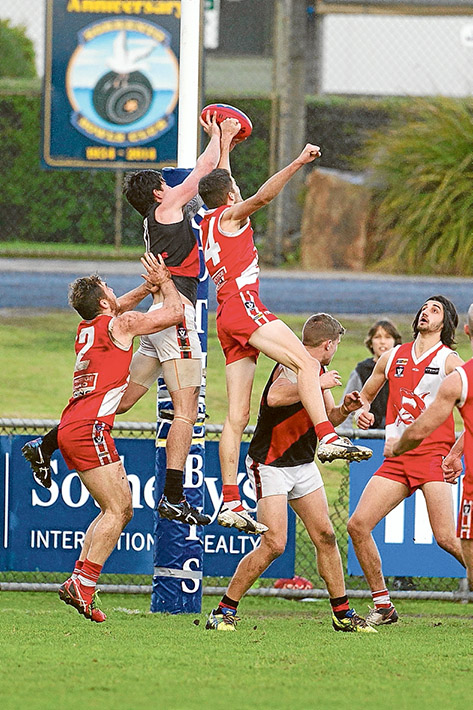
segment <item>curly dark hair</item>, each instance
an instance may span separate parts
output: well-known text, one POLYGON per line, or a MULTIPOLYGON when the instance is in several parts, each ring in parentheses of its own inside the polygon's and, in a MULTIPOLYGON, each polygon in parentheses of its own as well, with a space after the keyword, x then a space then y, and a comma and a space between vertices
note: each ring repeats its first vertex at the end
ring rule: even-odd
POLYGON ((226 169, 216 168, 208 174, 200 179, 198 187, 199 194, 207 207, 211 209, 224 205, 226 202, 228 193, 234 189, 231 175, 226 169))
POLYGON ((125 174, 123 182, 123 193, 129 203, 145 218, 153 205, 157 205, 153 190, 161 190, 164 184, 164 180, 161 172, 156 170, 147 169, 125 174))
POLYGON ((98 275, 95 274, 90 276, 78 278, 69 285, 69 290, 68 299, 69 303, 79 314, 85 320, 93 320, 100 312, 100 300, 106 297, 103 288, 104 283, 98 275))
POLYGON ((442 343, 451 348, 456 342, 455 337, 455 332, 458 325, 459 317, 455 306, 449 299, 441 295, 436 295, 428 298, 424 303, 417 313, 412 323, 414 337, 416 337, 418 333, 418 325, 422 310, 423 307, 427 301, 435 301, 442 304, 444 312, 443 326, 441 333, 441 339, 442 343))

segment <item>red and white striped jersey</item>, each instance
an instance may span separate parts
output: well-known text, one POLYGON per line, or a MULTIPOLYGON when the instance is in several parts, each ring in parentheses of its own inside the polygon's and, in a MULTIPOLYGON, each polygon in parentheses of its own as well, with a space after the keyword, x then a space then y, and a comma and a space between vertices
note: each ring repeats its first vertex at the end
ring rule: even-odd
POLYGON ((127 350, 114 340, 111 333, 113 315, 99 315, 90 321, 81 321, 78 327, 75 344, 76 359, 73 380, 73 394, 61 417, 61 426, 77 421, 100 420, 113 426, 117 408, 127 386, 133 349, 131 344, 127 350))
POLYGON ((464 448, 465 470, 471 488, 473 481, 473 358, 463 365, 456 368, 460 375, 462 380, 462 392, 458 407, 464 423, 464 448))
POLYGON ((223 232, 220 225, 222 213, 230 207, 224 204, 223 206, 207 211, 200 224, 204 257, 208 271, 216 286, 217 303, 221 304, 244 288, 248 288, 258 294, 259 288, 259 277, 258 254, 253 239, 253 231, 250 220, 238 232, 232 233, 223 232))
MULTIPOLYGON (((418 358, 415 353, 414 342, 410 342, 394 347, 386 365, 385 374, 389 384, 389 394, 386 413, 386 438, 393 437, 400 437, 403 432, 433 401, 443 380, 446 376, 446 359, 455 352, 440 342, 418 358)), ((444 444, 450 447, 454 442, 455 438, 453 414, 416 448, 410 455, 419 455, 423 453, 434 445, 444 444)))

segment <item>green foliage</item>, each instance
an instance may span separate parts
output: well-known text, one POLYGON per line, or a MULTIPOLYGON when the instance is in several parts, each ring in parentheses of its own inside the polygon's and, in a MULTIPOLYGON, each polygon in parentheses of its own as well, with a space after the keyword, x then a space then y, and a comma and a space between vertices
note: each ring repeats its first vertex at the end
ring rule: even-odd
MULTIPOLYGON (((41 169, 39 160, 40 130, 40 97, 29 95, 0 95, 0 159, 3 166, 9 166, 0 174, 0 222, 3 226, 0 236, 0 241, 18 240, 86 244, 114 244, 114 192, 115 176, 112 172, 92 171, 45 171, 41 169)), ((141 244, 141 229, 139 216, 123 201, 124 245, 141 244)))
POLYGON ((35 55, 33 42, 26 36, 26 28, 23 26, 11 26, 9 19, 0 19, 0 77, 16 78, 17 77, 32 78, 37 76, 35 64, 35 55))
MULTIPOLYGON (((47 171, 41 169, 39 159, 41 136, 40 113, 40 93, 31 80, 4 80, 0 84, 0 158, 6 169, 0 174, 0 241, 19 240, 71 244, 105 245, 114 243, 115 176, 112 171, 75 170, 47 171)), ((366 128, 384 126, 403 108, 403 102, 398 100, 348 99, 337 97, 318 97, 308 99, 308 139, 317 141, 322 147, 322 166, 343 169, 351 168, 350 157, 359 153, 365 139, 366 128)), ((232 154, 232 165, 244 197, 251 196, 270 175, 270 147, 272 103, 270 99, 215 97, 206 97, 207 104, 217 100, 236 105, 250 116, 254 126, 252 137, 238 146, 232 154)), ((141 218, 123 199, 123 226, 122 245, 141 247, 141 218)), ((257 240, 265 233, 267 226, 267 210, 261 210, 252 218, 257 240)))
POLYGON ((410 103, 410 99, 390 98, 345 97, 329 96, 312 96, 307 99, 307 140, 321 146, 322 154, 321 159, 316 162, 318 166, 348 171, 353 170, 363 150, 365 142, 373 130, 384 130, 396 118, 403 115, 406 108, 410 103))
POLYGON ((415 102, 406 121, 374 135, 367 146, 366 166, 371 166, 375 195, 375 208, 373 218, 373 233, 370 239, 369 264, 392 271, 413 273, 470 275, 472 271, 471 256, 471 235, 473 231, 473 201, 471 196, 473 172, 473 103, 469 101, 441 98, 431 101, 420 100, 415 102))

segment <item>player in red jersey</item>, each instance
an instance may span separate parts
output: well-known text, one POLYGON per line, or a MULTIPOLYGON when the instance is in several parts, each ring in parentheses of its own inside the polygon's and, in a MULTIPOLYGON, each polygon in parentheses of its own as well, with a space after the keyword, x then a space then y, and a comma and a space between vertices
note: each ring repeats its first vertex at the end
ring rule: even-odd
POLYGON ((240 125, 236 119, 227 119, 221 123, 221 154, 218 168, 199 181, 199 193, 209 211, 205 214, 200 226, 206 264, 217 290, 217 333, 225 355, 228 410, 220 442, 220 460, 223 483, 223 506, 218 516, 219 524, 240 528, 248 532, 264 532, 264 527, 253 521, 242 506, 237 485, 237 470, 241 437, 249 418, 251 392, 258 353, 262 352, 276 361, 296 372, 301 400, 315 428, 319 442, 318 456, 322 460, 344 459, 359 460, 371 456, 371 449, 355 446, 348 440, 339 438, 327 417, 319 381, 319 363, 310 356, 294 333, 265 307, 259 299, 258 256, 253 240, 250 216, 273 199, 296 172, 320 156, 319 146, 307 144, 299 156, 289 165, 274 175, 251 197, 243 201, 231 175, 229 154, 240 125))
MULTIPOLYGON (((314 461, 317 440, 312 423, 301 402, 295 374, 292 370, 277 364, 273 370, 262 395, 256 428, 248 452, 246 466, 256 494, 260 519, 270 527, 262 539, 260 545, 241 560, 225 594, 217 607, 209 615, 206 626, 208 630, 233 631, 239 619, 236 614, 240 600, 256 580, 285 549, 287 540, 287 506, 289 502, 304 525, 317 551, 317 564, 320 575, 326 583, 332 609, 332 626, 338 632, 376 632, 373 628, 350 607, 346 592, 341 558, 329 513, 322 477, 314 461)), ((330 388, 341 384, 337 370, 326 372, 345 330, 337 320, 325 313, 319 313, 310 317, 303 326, 302 341, 309 354, 320 362, 325 372, 320 377, 326 409, 331 422, 335 425, 341 424, 349 414, 361 406, 359 391, 345 394, 341 405, 336 406, 330 388)))
MULTIPOLYGON (((431 525, 437 543, 463 564, 460 546, 455 534, 451 489, 444 477, 442 462, 455 440, 453 415, 438 425, 433 434, 424 441, 417 451, 394 459, 386 452, 384 462, 367 484, 355 510, 348 523, 348 531, 352 539, 355 551, 371 590, 374 606, 366 620, 376 625, 394 623, 399 619, 385 584, 380 556, 371 533, 375 526, 405 498, 420 488, 424 495, 431 525)), ((455 330, 458 323, 458 315, 452 302, 439 294, 428 299, 419 310, 413 322, 414 342, 398 345, 381 356, 361 392, 363 407, 354 414, 359 428, 368 429, 373 420, 369 406, 385 382, 389 381, 389 394, 386 415, 386 439, 399 436, 433 401, 443 381, 462 361, 451 348, 455 341, 455 330)))
MULTIPOLYGON (((198 400, 202 379, 202 353, 197 329, 195 310, 199 269, 198 245, 191 224, 191 218, 184 208, 196 196, 199 179, 217 165, 220 153, 220 130, 213 117, 208 112, 205 120, 201 119, 201 124, 210 138, 207 147, 199 158, 194 169, 181 184, 171 187, 167 185, 159 171, 146 169, 125 175, 123 191, 127 200, 144 218, 144 239, 147 252, 162 255, 182 300, 182 319, 177 325, 141 338, 139 348, 132 359, 129 384, 120 402, 117 414, 125 413, 141 398, 162 374, 173 404, 174 415, 166 441, 166 477, 163 497, 158 505, 158 514, 169 519, 191 524, 198 511, 190 508, 183 494, 183 473, 192 440, 193 428, 197 416, 198 400)), ((50 484, 50 458, 57 446, 57 428, 24 445, 23 453, 30 463, 37 480, 44 485, 50 484)), ((154 295, 150 311, 162 308, 163 297, 158 290, 154 295)), ((200 515, 202 525, 205 519, 200 515)))
POLYGON ((121 533, 133 514, 130 490, 125 471, 110 433, 119 402, 128 382, 134 336, 153 333, 178 323, 182 316, 181 300, 162 259, 158 260, 149 253, 141 260, 147 272, 144 277, 153 290, 158 286, 164 298, 163 307, 146 314, 128 310, 138 304, 151 289, 140 287, 118 299, 111 288, 96 275, 78 279, 70 285, 69 303, 83 318, 78 327, 75 345, 76 357, 73 382, 73 394, 61 417, 58 434, 59 448, 69 468, 77 470, 81 480, 98 505, 101 511, 87 529, 80 558, 76 563, 73 575, 60 586, 59 595, 64 602, 73 606, 88 619, 101 623, 106 617, 94 604, 95 587, 103 565, 111 553, 121 533))
MULTIPOLYGON (((444 460, 442 467, 447 481, 454 483, 462 471, 461 455, 465 455, 465 473, 463 484, 462 500, 458 516, 457 535, 459 539, 471 589, 473 589, 473 357, 464 364, 457 367, 442 383, 434 400, 422 414, 409 426, 405 429, 400 438, 391 437, 386 441, 385 454, 391 456, 400 456, 420 446, 424 440, 429 438, 450 417, 455 406, 457 406, 464 422, 465 429, 444 460)), ((469 306, 467 322, 463 330, 468 337, 473 350, 473 304, 469 306)))

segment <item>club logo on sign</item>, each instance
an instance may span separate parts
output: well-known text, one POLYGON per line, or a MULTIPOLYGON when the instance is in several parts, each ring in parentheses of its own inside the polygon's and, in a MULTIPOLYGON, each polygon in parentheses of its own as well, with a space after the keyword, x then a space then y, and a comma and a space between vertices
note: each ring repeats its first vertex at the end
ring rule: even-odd
POLYGON ((71 57, 67 71, 66 88, 69 101, 73 109, 70 122, 81 133, 97 142, 109 145, 130 146, 148 143, 170 130, 174 123, 173 112, 177 103, 178 89, 178 64, 176 56, 170 47, 170 35, 163 28, 142 20, 117 18, 93 23, 79 31, 78 45, 71 57))

